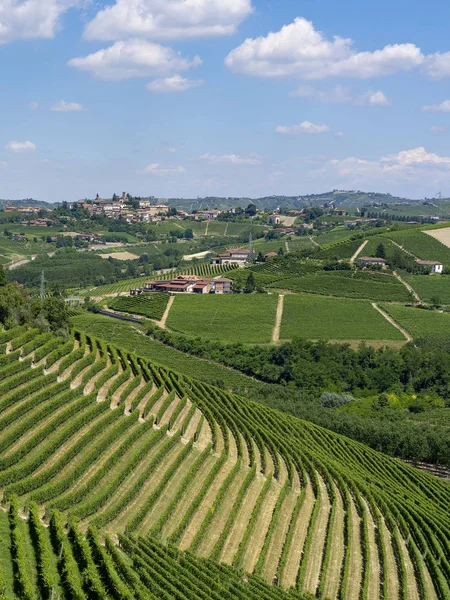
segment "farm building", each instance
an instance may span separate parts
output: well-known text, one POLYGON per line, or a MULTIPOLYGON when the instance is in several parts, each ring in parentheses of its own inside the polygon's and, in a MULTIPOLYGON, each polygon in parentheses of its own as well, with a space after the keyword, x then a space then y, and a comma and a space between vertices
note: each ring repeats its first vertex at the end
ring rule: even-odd
POLYGON ((438 261, 422 260, 416 260, 416 264, 420 267, 425 271, 428 271, 432 273, 437 273, 441 274, 443 271, 443 264, 438 261))
POLYGON ((130 295, 135 296, 143 293, 150 292, 183 293, 209 294, 207 293, 225 294, 232 293, 232 280, 225 278, 220 278, 216 279, 210 278, 203 278, 192 275, 181 275, 175 279, 169 280, 160 280, 148 282, 144 288, 134 289, 130 290, 130 295))
POLYGON ((372 265, 381 266, 385 266, 386 264, 386 260, 382 258, 374 257, 358 257, 358 262, 360 266, 374 266, 372 265))
POLYGON ((235 264, 243 267, 248 262, 250 251, 243 249, 230 249, 227 253, 221 254, 216 257, 211 258, 211 263, 221 265, 235 264))
POLYGON ((267 260, 278 257, 278 253, 274 252, 270 252, 264 255, 264 259, 267 260))

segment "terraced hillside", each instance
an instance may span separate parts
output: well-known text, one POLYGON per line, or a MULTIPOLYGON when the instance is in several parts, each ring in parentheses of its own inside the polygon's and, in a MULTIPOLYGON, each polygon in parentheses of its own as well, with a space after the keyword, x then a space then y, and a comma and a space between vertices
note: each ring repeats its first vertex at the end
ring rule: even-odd
POLYGON ((0 334, 0 484, 9 514, 0 511, 0 572, 5 582, 5 598, 30 598, 51 597, 51 586, 65 598, 283 598, 282 587, 311 592, 320 598, 371 599, 448 599, 450 572, 450 485, 319 427, 166 370, 85 334, 75 333, 67 342, 20 327, 0 334), (100 545, 96 530, 121 546, 100 545), (238 576, 241 571, 256 575, 256 579, 238 576), (63 525, 68 519, 71 524, 66 538, 63 525), (45 579, 51 570, 53 586, 45 579), (27 524, 17 516, 30 516, 27 524))

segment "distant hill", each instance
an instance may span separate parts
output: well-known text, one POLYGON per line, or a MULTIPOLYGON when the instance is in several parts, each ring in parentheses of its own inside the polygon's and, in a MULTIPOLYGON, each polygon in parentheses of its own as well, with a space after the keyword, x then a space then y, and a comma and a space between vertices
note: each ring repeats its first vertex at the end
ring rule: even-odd
POLYGON ((2 210, 8 206, 17 206, 15 207, 29 206, 36 207, 48 210, 52 210, 56 207, 54 204, 44 201, 35 200, 35 199, 30 198, 28 199, 13 200, 5 199, 0 199, 0 210, 2 210))

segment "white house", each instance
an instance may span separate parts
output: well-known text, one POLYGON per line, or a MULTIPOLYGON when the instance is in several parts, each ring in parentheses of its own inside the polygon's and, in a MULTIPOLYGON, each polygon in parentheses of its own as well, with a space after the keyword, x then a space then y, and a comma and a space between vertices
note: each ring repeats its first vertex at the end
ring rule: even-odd
POLYGON ((430 272, 433 273, 437 273, 442 274, 443 272, 443 264, 438 261, 421 260, 417 260, 416 263, 418 265, 425 270, 430 272))

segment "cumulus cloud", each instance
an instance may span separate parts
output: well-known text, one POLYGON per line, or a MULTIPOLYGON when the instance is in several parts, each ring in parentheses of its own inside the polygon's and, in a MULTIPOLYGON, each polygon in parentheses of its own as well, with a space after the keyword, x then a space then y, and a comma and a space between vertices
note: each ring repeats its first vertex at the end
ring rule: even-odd
POLYGON ((372 52, 359 52, 355 50, 351 39, 335 36, 331 41, 313 27, 313 23, 299 16, 293 23, 286 25, 278 32, 271 32, 265 37, 246 39, 243 44, 229 53, 225 60, 225 65, 234 72, 263 77, 285 77, 296 76, 310 80, 331 77, 340 77, 367 78, 387 75, 401 71, 406 71, 423 64, 424 57, 420 49, 413 44, 393 44, 372 52))
POLYGON ((300 134, 318 134, 325 133, 329 131, 329 126, 322 124, 315 124, 311 122, 307 121, 303 121, 300 125, 284 126, 281 125, 276 127, 276 132, 282 134, 289 134, 293 135, 300 134))
POLYGON ((0 44, 6 43, 18 39, 49 38, 53 38, 58 27, 61 15, 70 8, 78 4, 78 0, 2 0, 0 7, 0 44))
POLYGON ((147 89, 152 92, 157 93, 175 93, 184 91, 201 86, 204 82, 201 80, 192 80, 185 78, 178 74, 173 76, 161 79, 157 79, 147 84, 147 89))
POLYGON ((251 0, 116 0, 115 3, 100 10, 85 29, 85 37, 89 39, 118 40, 130 36, 136 36, 162 40, 231 35, 236 32, 237 27, 253 10, 251 0))
POLYGON ((8 151, 16 153, 27 152, 32 152, 36 150, 36 146, 33 142, 29 141, 20 142, 16 141, 10 141, 5 147, 8 151))
POLYGON ((172 49, 155 43, 135 39, 126 41, 120 41, 107 48, 98 51, 85 57, 71 59, 67 64, 78 69, 90 72, 98 79, 119 81, 124 79, 149 76, 165 76, 172 73, 186 70, 201 64, 201 59, 197 56, 192 59, 186 59, 172 49))
POLYGON ((428 105, 423 106, 421 110, 423 111, 440 112, 450 112, 450 100, 446 100, 438 104, 428 105))
POLYGON ((257 157, 253 155, 246 157, 235 154, 231 154, 219 156, 215 155, 207 154, 203 154, 200 158, 208 162, 217 164, 219 163, 223 163, 235 165, 241 165, 256 166, 261 164, 261 160, 257 157))
POLYGON ((437 80, 445 78, 450 76, 450 52, 442 53, 437 53, 427 55, 424 65, 423 69, 423 73, 432 79, 437 80))
POLYGON ((81 104, 74 102, 66 102, 62 100, 50 106, 50 110, 54 112, 78 112, 83 110, 83 106, 81 104))
POLYGON ((296 90, 290 93, 290 97, 299 97, 321 102, 326 103, 364 105, 373 106, 390 104, 391 102, 381 90, 374 91, 370 90, 360 95, 355 95, 351 89, 338 84, 330 89, 318 89, 311 85, 302 85, 296 90))
POLYGON ((158 175, 177 175, 185 173, 186 169, 182 166, 172 166, 164 167, 157 163, 151 163, 144 168, 143 173, 158 175))

